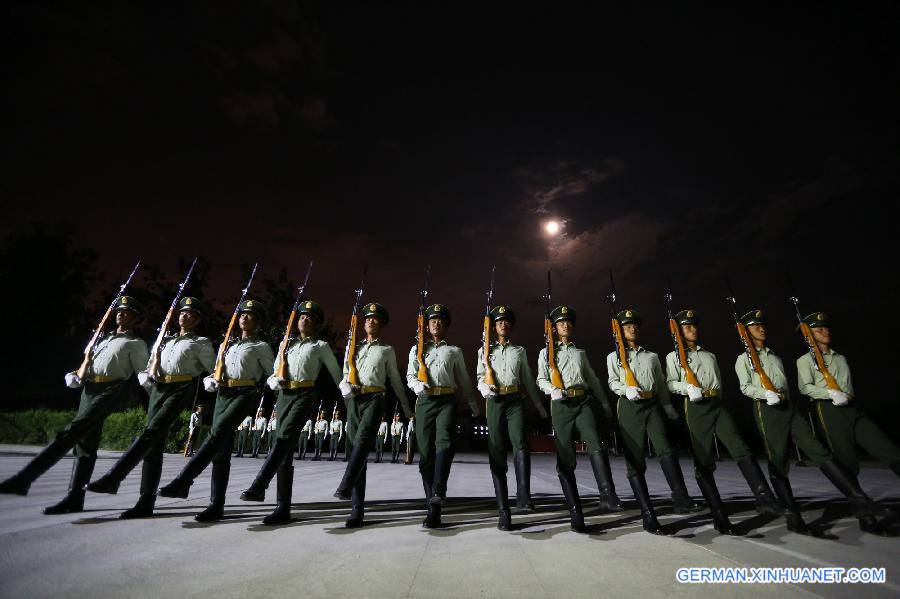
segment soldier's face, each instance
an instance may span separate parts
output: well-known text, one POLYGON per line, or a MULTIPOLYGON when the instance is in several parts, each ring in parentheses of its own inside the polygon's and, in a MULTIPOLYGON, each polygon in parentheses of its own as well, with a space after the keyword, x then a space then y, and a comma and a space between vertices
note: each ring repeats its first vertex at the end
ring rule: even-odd
POLYGON ((258 318, 256 314, 251 312, 244 312, 240 314, 239 321, 239 328, 244 332, 249 334, 254 332, 258 325, 258 318))
POLYGON ((765 342, 766 338, 766 325, 762 324, 755 324, 747 326, 748 332, 753 340, 760 342, 765 342))
POLYGON ((297 324, 298 331, 303 335, 310 335, 314 333, 317 322, 315 318, 308 314, 301 314, 298 319, 297 324))
POLYGON ((364 329, 367 335, 377 336, 380 332, 382 325, 378 317, 370 316, 365 319, 364 325, 364 329))
POLYGON ((817 327, 810 329, 813 337, 817 342, 826 344, 830 344, 831 336, 829 327, 817 327))
POLYGON ((681 333, 683 337, 686 341, 692 342, 696 342, 698 338, 698 330, 696 324, 687 324, 683 325, 680 325, 681 333))
POLYGON ((503 319, 505 320, 499 320, 495 322, 495 330, 498 336, 508 337, 511 331, 512 327, 510 321, 503 319))
POLYGON ((623 335, 626 341, 637 342, 640 336, 640 327, 635 323, 629 323, 622 326, 623 335))
POLYGON ((429 333, 433 336, 443 336, 446 329, 445 323, 442 319, 436 318, 432 318, 428 320, 428 325, 429 333))
POLYGON ((568 320, 563 320, 555 322, 555 327, 557 335, 567 338, 571 336, 574 326, 572 322, 568 320))
POLYGON ((180 327, 186 330, 191 330, 197 327, 202 317, 199 313, 193 310, 183 310, 179 312, 178 322, 180 327))
POLYGON ((115 317, 117 326, 124 327, 129 327, 137 321, 137 315, 134 311, 125 309, 120 309, 116 311, 115 317))

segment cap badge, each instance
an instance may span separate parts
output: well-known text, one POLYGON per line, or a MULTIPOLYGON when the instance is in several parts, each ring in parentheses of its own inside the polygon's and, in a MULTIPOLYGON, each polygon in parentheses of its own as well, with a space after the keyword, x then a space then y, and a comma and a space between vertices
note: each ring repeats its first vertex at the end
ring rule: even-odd
POLYGON ((633 315, 632 311, 631 310, 627 310, 625 313, 625 315, 627 318, 631 318, 633 315))
POLYGON ((757 310, 755 313, 755 317, 757 318, 761 318, 762 316, 762 312, 761 310, 757 310))
POLYGON ((561 309, 561 313, 563 314, 567 314, 568 310, 568 308, 564 306, 561 309))
POLYGON ((694 316, 694 312, 692 310, 688 310, 686 314, 688 318, 692 318, 694 316))
POLYGON ((313 308, 312 307, 312 302, 307 302, 306 304, 306 308, 309 309, 313 308))
POLYGON ((128 296, 122 296, 121 301, 122 304, 128 304, 129 299, 128 296))
POLYGON ((185 303, 187 305, 192 305, 193 301, 192 298, 186 298, 185 303))
POLYGON ((246 305, 248 308, 253 307, 253 300, 249 300, 246 305))
POLYGON ((824 320, 824 314, 822 313, 818 313, 816 317, 818 321, 820 321, 824 320))
POLYGON ((502 306, 498 308, 498 313, 502 314, 505 313, 506 309, 506 308, 502 306))
POLYGON ((376 311, 377 307, 376 304, 372 304, 369 306, 369 310, 372 311, 376 311))
POLYGON ((437 303, 434 307, 434 311, 436 312, 440 312, 441 310, 441 306, 438 304, 437 303))

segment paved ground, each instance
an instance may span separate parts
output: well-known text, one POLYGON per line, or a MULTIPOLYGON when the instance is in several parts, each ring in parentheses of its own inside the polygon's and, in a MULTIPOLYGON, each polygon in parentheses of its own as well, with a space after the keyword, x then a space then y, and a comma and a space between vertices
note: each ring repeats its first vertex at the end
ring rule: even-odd
MULTIPOLYGON (((860 534, 845 502, 836 500, 837 494, 817 469, 795 468, 792 472, 796 495, 804 501, 806 519, 826 526, 831 538, 815 539, 788 533, 780 519, 757 517, 735 464, 724 461, 717 470, 722 493, 749 534, 739 538, 717 536, 705 516, 674 516, 667 507, 665 481, 654 463, 648 477, 651 492, 659 501, 661 520, 674 534, 660 538, 642 532, 621 459, 614 460, 614 475, 629 512, 606 516, 588 509, 590 535, 570 532, 551 455, 534 456, 533 487, 538 513, 514 518, 515 532, 498 532, 486 454, 458 455, 449 481, 451 503, 445 512, 446 528, 435 532, 422 529, 423 503, 417 467, 369 463, 367 527, 353 531, 342 528, 349 506, 330 497, 345 465, 341 462, 295 462, 293 522, 276 528, 258 524, 274 503, 274 483, 265 504, 248 504, 238 500, 263 460, 234 459, 225 521, 209 525, 197 524, 191 517, 205 505, 209 486, 208 471, 197 480, 190 500, 159 500, 155 519, 120 521, 116 516, 136 499, 140 467, 127 479, 116 496, 89 494, 86 513, 45 517, 40 510, 63 496, 72 464, 67 458, 34 484, 28 497, 0 496, 0 596, 9 597, 287 596, 340 597, 655 597, 732 595, 786 597, 896 597, 900 592, 900 540, 860 534), (674 579, 679 567, 835 566, 887 568, 888 583, 875 585, 680 585, 674 579)), ((860 478, 872 496, 896 507, 900 500, 900 483, 887 469, 867 468, 860 478)), ((38 448, 0 445, 0 479, 17 471, 38 448)), ((596 490, 587 461, 582 459, 577 473, 586 508, 596 490)), ((185 462, 181 456, 166 455, 163 483, 171 479, 185 462)), ((103 474, 118 454, 103 451, 95 473, 103 474)), ((689 475, 691 492, 700 495, 689 475)))

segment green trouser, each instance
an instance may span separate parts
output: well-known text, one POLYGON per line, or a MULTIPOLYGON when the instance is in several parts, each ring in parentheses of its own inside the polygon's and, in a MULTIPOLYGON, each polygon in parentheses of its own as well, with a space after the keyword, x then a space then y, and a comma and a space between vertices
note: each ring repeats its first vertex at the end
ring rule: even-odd
POLYGON ((719 438, 726 447, 732 459, 736 461, 751 455, 751 451, 739 434, 735 421, 720 398, 705 398, 696 402, 689 401, 685 396, 685 419, 692 445, 695 473, 702 471, 711 473, 716 469, 715 437, 719 438))
POLYGON ((587 444, 589 453, 600 451, 603 447, 597 426, 598 416, 596 412, 598 408, 597 403, 589 393, 579 397, 574 397, 551 401, 551 418, 555 435, 554 439, 557 457, 557 473, 564 474, 574 472, 576 465, 575 439, 579 438, 587 444))
MULTIPOLYGON (((216 400, 210 433, 204 445, 209 444, 217 449, 211 460, 213 464, 230 464, 234 440, 233 432, 237 425, 253 412, 256 407, 259 390, 254 386, 245 387, 220 388, 216 400)), ((242 445, 247 433, 246 429, 241 432, 242 445)))
POLYGON ((324 443, 325 433, 315 433, 315 450, 317 455, 321 453, 322 449, 324 443))
POLYGON ((377 435, 375 441, 375 450, 379 453, 383 453, 385 440, 385 435, 377 435))
POLYGON ((763 439, 768 460, 769 472, 771 476, 786 477, 789 469, 789 441, 792 440, 814 465, 820 466, 832 458, 830 454, 816 438, 806 419, 799 415, 789 401, 783 401, 771 407, 764 401, 755 401, 754 416, 763 439))
MULTIPOLYGON (((435 455, 440 452, 449 452, 452 461, 452 457, 458 432, 457 419, 457 396, 453 393, 433 396, 422 394, 417 398, 415 410, 416 433, 422 438, 419 448, 420 454, 419 469, 423 479, 429 486, 439 482, 435 478, 435 455)), ((442 474, 445 478, 449 476, 449 464, 447 464, 448 471, 442 474)))
POLYGON ((675 454, 674 450, 669 443, 666 432, 664 418, 657 397, 632 401, 620 396, 617 406, 618 420, 623 441, 623 445, 629 477, 646 472, 645 448, 645 439, 649 436, 657 455, 663 457, 675 454))
POLYGON ((391 445, 392 451, 394 455, 398 455, 400 451, 401 442, 402 438, 400 435, 392 435, 391 441, 391 445))
POLYGON ((335 434, 331 434, 330 440, 330 444, 329 448, 331 452, 335 452, 336 453, 339 449, 341 440, 340 436, 335 434))
POLYGON ((819 426, 835 459, 853 474, 858 475, 860 469, 858 456, 856 450, 857 443, 872 457, 895 468, 900 461, 900 450, 880 428, 867 416, 855 407, 853 403, 842 406, 836 406, 829 400, 815 400, 814 406, 819 426))
POLYGON ((372 445, 373 438, 381 439, 383 445, 383 436, 378 437, 377 432, 380 425, 380 418, 384 410, 385 392, 361 394, 356 396, 346 402, 350 422, 346 429, 347 443, 345 449, 348 456, 352 452, 354 447, 359 446, 365 449, 367 454, 372 445))
MULTIPOLYGON (((172 424, 192 399, 196 390, 197 380, 176 383, 155 383, 150 394, 146 424, 139 440, 151 444, 144 454, 140 490, 141 495, 155 494, 159 485, 163 463, 163 458, 168 432, 172 424)), ((125 461, 127 454, 118 460, 120 464, 125 461)), ((121 474, 123 478, 131 468, 121 474)), ((132 468, 136 463, 129 464, 132 468)), ((198 429, 195 433, 200 434, 198 429)))
MULTIPOLYGON (((289 460, 298 443, 303 443, 305 452, 305 445, 308 441, 308 437, 304 434, 302 442, 300 439, 302 431, 317 395, 315 388, 300 388, 298 389, 283 389, 279 391, 276 402, 276 409, 278 416, 276 429, 273 433, 277 440, 287 444, 286 456, 285 460, 289 460)), ((317 447, 319 442, 317 434, 317 447)))
POLYGON ((486 416, 489 434, 489 462, 491 471, 501 477, 505 477, 507 470, 507 454, 506 447, 508 438, 514 454, 527 449, 527 439, 525 433, 525 417, 522 397, 519 392, 491 397, 486 402, 486 416))
POLYGON ((239 439, 237 455, 242 456, 245 450, 246 442, 249 434, 249 430, 245 428, 239 431, 239 439))

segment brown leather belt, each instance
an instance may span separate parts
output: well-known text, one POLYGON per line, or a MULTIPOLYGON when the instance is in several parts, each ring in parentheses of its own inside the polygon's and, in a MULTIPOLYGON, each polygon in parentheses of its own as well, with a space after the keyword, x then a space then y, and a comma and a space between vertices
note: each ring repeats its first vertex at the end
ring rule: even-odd
POLYGON ((288 389, 309 388, 315 386, 315 381, 311 380, 303 380, 299 381, 294 380, 287 382, 286 386, 288 389))
POLYGON ((190 375, 163 375, 158 378, 159 382, 166 383, 170 383, 187 382, 192 380, 194 378, 190 375))
POLYGON ((503 395, 515 393, 519 392, 519 386, 498 386, 497 391, 499 395, 503 395))
POLYGON ((387 391, 384 387, 377 386, 360 386, 360 393, 362 394, 375 393, 379 393, 387 391))
POLYGON ((227 387, 243 387, 252 386, 256 385, 256 380, 252 379, 227 379, 224 384, 227 387))
POLYGON ((588 392, 585 389, 572 388, 564 390, 564 395, 567 397, 579 397, 584 395, 588 392))
POLYGON ((95 375, 85 379, 86 382, 97 383, 102 383, 113 382, 118 381, 123 379, 120 377, 116 377, 104 375, 95 375))
POLYGON ((719 393, 720 392, 716 389, 710 389, 702 391, 702 396, 707 398, 714 397, 718 397, 719 393))
POLYGON ((455 393, 455 387, 431 387, 426 390, 426 394, 430 396, 436 396, 455 393))

